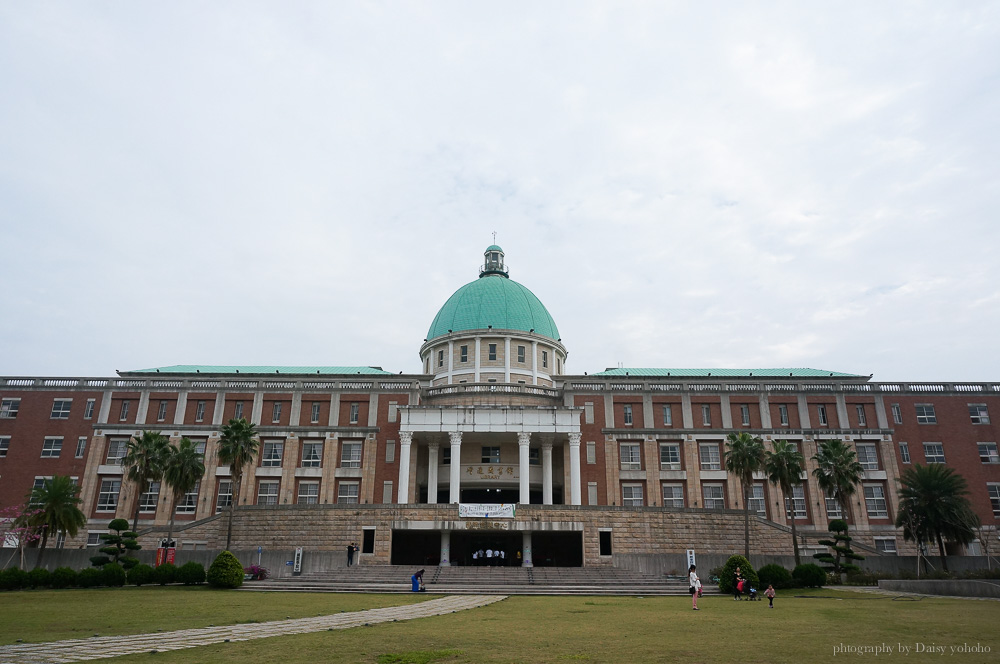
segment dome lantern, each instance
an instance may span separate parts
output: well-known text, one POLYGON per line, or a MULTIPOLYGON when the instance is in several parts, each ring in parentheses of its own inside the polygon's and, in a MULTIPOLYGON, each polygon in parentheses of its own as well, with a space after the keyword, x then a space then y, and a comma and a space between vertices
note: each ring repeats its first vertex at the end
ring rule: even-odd
POLYGON ((484 264, 480 271, 480 277, 495 275, 509 278, 508 272, 504 265, 504 253, 501 247, 497 245, 490 245, 484 253, 484 264))

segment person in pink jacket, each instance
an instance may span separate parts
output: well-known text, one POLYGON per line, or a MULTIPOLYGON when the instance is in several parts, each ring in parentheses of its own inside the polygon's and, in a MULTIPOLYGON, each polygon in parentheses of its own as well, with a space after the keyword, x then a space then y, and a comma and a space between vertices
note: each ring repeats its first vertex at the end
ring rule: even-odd
POLYGON ((773 585, 769 584, 764 594, 768 598, 769 602, 769 608, 773 609, 773 600, 775 596, 775 591, 773 585))

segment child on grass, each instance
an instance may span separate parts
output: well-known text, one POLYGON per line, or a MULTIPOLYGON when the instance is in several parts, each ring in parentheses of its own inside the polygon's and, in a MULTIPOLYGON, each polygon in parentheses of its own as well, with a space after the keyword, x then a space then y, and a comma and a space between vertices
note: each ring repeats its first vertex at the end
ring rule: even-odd
POLYGON ((769 608, 773 609, 773 600, 775 596, 775 591, 773 585, 769 584, 765 592, 765 596, 769 599, 769 608))

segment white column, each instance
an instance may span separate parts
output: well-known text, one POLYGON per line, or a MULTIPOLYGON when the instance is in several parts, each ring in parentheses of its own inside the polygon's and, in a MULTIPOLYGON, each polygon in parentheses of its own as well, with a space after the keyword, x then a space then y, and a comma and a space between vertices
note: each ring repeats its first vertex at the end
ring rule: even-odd
POLYGON ((441 530, 440 559, 439 566, 450 566, 450 530, 441 530))
POLYGON ((447 368, 448 372, 447 383, 451 384, 453 381, 452 377, 454 368, 453 366, 454 352, 454 341, 450 340, 448 343, 448 357, 447 368))
POLYGON ((581 488, 581 476, 580 453, 581 433, 569 433, 570 459, 570 476, 571 486, 570 505, 582 505, 581 488))
POLYGON ((520 491, 519 502, 522 504, 530 504, 530 499, 529 479, 530 465, 529 453, 530 435, 532 434, 525 432, 518 433, 519 457, 519 477, 520 491))
POLYGON ((398 493, 397 504, 408 504, 410 459, 410 451, 412 440, 412 431, 399 431, 400 442, 399 463, 398 493))
POLYGON ((542 454, 543 496, 543 505, 553 505, 552 494, 552 451, 553 445, 549 436, 548 439, 543 442, 541 450, 542 454))
POLYGON ((436 504, 438 501, 438 469, 439 459, 438 461, 439 445, 437 442, 430 442, 428 446, 428 504, 436 504))
POLYGON ((511 382, 510 373, 510 353, 511 343, 510 337, 506 337, 505 340, 504 357, 505 377, 504 382, 509 383, 511 382))
POLYGON ((532 357, 531 365, 532 369, 532 384, 537 385, 538 383, 537 351, 537 341, 532 341, 531 349, 532 357))
POLYGON ((533 567, 532 554, 531 531, 526 530, 522 532, 522 567, 533 567))
POLYGON ((481 337, 475 337, 474 356, 474 383, 480 383, 480 357, 481 337))
POLYGON ((449 503, 456 504, 460 502, 460 482, 461 460, 461 450, 462 432, 450 432, 449 436, 451 448, 450 475, 450 494, 449 503))

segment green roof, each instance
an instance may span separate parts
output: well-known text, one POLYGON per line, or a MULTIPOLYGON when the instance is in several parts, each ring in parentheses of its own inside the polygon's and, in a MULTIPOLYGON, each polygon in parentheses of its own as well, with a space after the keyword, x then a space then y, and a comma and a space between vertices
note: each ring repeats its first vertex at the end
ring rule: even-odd
POLYGON ((208 374, 273 374, 308 375, 312 374, 341 375, 361 374, 370 375, 391 375, 391 372, 385 371, 378 367, 360 366, 288 366, 266 365, 172 365, 172 366, 135 370, 124 372, 128 374, 139 373, 193 374, 197 373, 208 374))
POLYGON ((661 377, 718 377, 811 378, 827 378, 831 377, 850 378, 869 378, 869 376, 808 368, 767 368, 745 369, 710 368, 708 369, 692 368, 609 368, 591 375, 597 376, 661 377))
POLYGON ((486 252, 495 251, 503 252, 502 248, 495 244, 488 247, 487 246, 486 252))
POLYGON ((556 324, 546 308, 528 288, 501 275, 489 274, 460 288, 447 300, 434 319, 427 333, 427 341, 455 332, 487 329, 532 332, 556 340, 561 339, 556 324))

